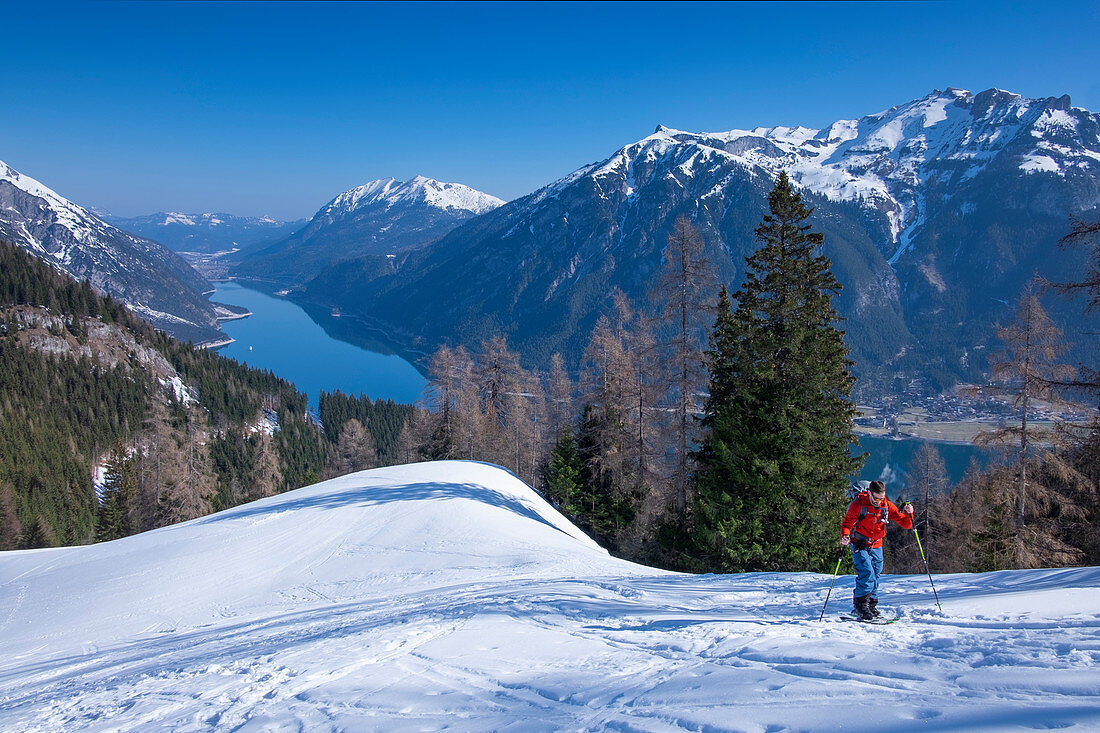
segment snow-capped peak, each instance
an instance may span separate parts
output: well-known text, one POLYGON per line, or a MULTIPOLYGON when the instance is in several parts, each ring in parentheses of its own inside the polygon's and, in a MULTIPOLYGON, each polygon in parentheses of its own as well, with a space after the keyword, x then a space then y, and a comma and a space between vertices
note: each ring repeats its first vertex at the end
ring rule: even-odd
POLYGON ((835 201, 855 201, 886 215, 899 254, 915 227, 924 224, 925 197, 931 189, 974 178, 1007 149, 1018 158, 1014 162, 1021 171, 1065 175, 1068 170, 1100 166, 1099 116, 1071 107, 1069 97, 1034 99, 994 88, 976 94, 950 87, 860 119, 837 120, 822 131, 802 126, 778 126, 696 133, 659 125, 650 136, 624 147, 603 162, 581 169, 542 190, 538 196, 555 196, 579 177, 617 177, 626 196, 634 194, 637 164, 669 156, 677 158, 669 172, 701 155, 772 176, 785 169, 796 184, 835 201))
POLYGON ((479 215, 505 204, 501 199, 481 192, 462 184, 441 182, 419 175, 405 182, 400 182, 393 178, 377 179, 338 195, 326 208, 326 213, 350 211, 368 206, 387 208, 400 204, 425 203, 437 209, 464 211, 479 215))

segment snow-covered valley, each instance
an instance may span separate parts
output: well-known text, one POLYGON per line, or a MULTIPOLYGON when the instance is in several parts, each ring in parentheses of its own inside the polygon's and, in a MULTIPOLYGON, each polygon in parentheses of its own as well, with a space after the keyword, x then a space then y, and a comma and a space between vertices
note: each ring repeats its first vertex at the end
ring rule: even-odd
POLYGON ((937 609, 925 576, 888 577, 883 604, 902 618, 890 627, 863 626, 836 620, 849 604, 852 576, 838 578, 824 621, 817 621, 831 578, 818 574, 680 575, 612 559, 520 481, 500 469, 479 463, 443 462, 386 468, 346 476, 179 525, 99 545, 0 553, 0 731, 281 730, 411 731, 434 730, 953 731, 1100 730, 1100 568, 935 576, 943 611, 937 609))

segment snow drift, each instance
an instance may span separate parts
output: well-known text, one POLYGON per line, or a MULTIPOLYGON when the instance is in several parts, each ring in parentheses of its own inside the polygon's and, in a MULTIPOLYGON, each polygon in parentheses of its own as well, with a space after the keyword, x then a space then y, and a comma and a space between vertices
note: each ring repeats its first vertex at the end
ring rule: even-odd
POLYGON ((903 618, 891 627, 866 627, 834 620, 850 597, 851 577, 839 579, 825 623, 817 620, 830 578, 813 574, 690 576, 657 571, 612 558, 514 476, 484 463, 442 462, 380 469, 342 477, 177 526, 95 546, 0 553, 0 729, 7 730, 631 730, 841 731, 866 722, 889 731, 1099 729, 1100 720, 1100 570, 1094 568, 936 577, 944 612, 936 610, 925 576, 889 577, 883 602, 903 618))

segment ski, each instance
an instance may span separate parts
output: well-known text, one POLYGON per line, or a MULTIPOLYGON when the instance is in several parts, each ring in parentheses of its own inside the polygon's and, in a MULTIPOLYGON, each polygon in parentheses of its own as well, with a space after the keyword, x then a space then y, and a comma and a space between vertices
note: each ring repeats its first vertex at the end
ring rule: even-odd
POLYGON ((896 622, 900 620, 899 618, 878 618, 869 620, 865 620, 857 617, 845 615, 841 615, 840 620, 877 625, 888 625, 896 622))

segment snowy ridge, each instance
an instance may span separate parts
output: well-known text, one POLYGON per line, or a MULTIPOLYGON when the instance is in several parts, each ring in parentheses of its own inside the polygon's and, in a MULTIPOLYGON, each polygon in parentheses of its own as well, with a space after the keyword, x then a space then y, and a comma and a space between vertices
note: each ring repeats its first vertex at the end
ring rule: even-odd
MULTIPOLYGON (((1068 97, 1033 100, 995 88, 978 94, 951 88, 857 120, 839 120, 823 130, 781 126, 696 134, 659 125, 653 134, 623 148, 602 163, 582 169, 550 185, 540 197, 554 195, 586 175, 598 181, 612 176, 619 181, 634 181, 637 169, 654 170, 653 162, 673 155, 686 175, 697 160, 711 158, 710 170, 732 165, 773 176, 786 169, 797 184, 835 201, 854 201, 883 212, 890 220, 896 260, 923 221, 929 190, 976 176, 1003 153, 1015 156, 1017 168, 1026 173, 1042 172, 1065 176, 1076 170, 1094 171, 1100 167, 1100 116, 1070 105, 1068 97)), ((633 195, 635 185, 622 183, 623 194, 633 195)))
POLYGON ((340 194, 321 211, 327 214, 352 211, 365 206, 380 205, 386 209, 399 205, 406 206, 423 203, 441 210, 465 211, 475 215, 490 211, 504 204, 502 200, 464 185, 455 183, 445 183, 421 176, 416 176, 408 181, 400 182, 393 178, 378 179, 340 194))
POLYGON ((376 180, 342 193, 319 210, 308 223, 291 233, 252 251, 246 251, 232 271, 235 276, 277 283, 287 289, 299 288, 324 273, 334 274, 335 270, 361 258, 384 257, 426 246, 440 239, 471 218, 499 207, 505 202, 461 184, 445 183, 418 176, 403 183, 391 178, 376 180))
POLYGON ((236 250, 261 243, 288 234, 306 222, 302 221, 284 222, 267 216, 256 217, 238 216, 222 212, 196 214, 177 212, 162 212, 136 217, 121 217, 105 212, 99 217, 119 228, 156 241, 178 252, 216 253, 236 250))
POLYGON ((817 621, 831 578, 810 573, 689 576, 653 570, 611 558, 511 474, 483 463, 441 462, 386 468, 341 477, 184 524, 94 546, 0 553, 0 730, 425 730, 768 730, 833 731, 848 729, 855 709, 883 731, 1095 729, 1100 725, 1100 568, 935 576, 944 612, 937 611, 925 576, 889 577, 882 604, 903 619, 887 629, 841 623, 835 616, 847 607, 852 578, 838 578, 825 622, 817 621))
POLYGON ((78 280, 86 279, 98 290, 109 294, 152 320, 153 324, 178 337, 200 342, 211 340, 218 334, 212 306, 202 294, 212 289, 210 284, 184 261, 156 242, 124 231, 100 219, 88 210, 64 198, 43 184, 0 161, 0 239, 17 245, 78 280))
POLYGON ((42 239, 26 229, 25 225, 20 227, 25 236, 22 243, 43 258, 51 260, 78 278, 81 273, 72 271, 75 258, 87 255, 89 249, 96 251, 99 257, 109 261, 118 267, 125 267, 113 245, 113 240, 122 239, 138 251, 149 254, 157 247, 155 243, 124 231, 102 220, 87 209, 63 197, 35 179, 20 173, 0 160, 0 182, 6 181, 16 188, 43 201, 49 212, 56 217, 55 225, 59 225, 71 233, 71 239, 62 247, 53 251, 43 245, 42 239))
MULTIPOLYGON (((0 181, 5 181, 21 191, 45 201, 48 207, 57 216, 57 223, 70 231, 76 244, 99 244, 99 239, 96 235, 101 233, 102 229, 111 226, 102 222, 82 207, 64 198, 37 180, 22 174, 0 160, 0 181)), ((24 243, 44 258, 48 257, 64 267, 70 263, 72 258, 72 248, 65 248, 52 253, 42 247, 41 241, 23 226, 22 231, 25 235, 24 243)))

